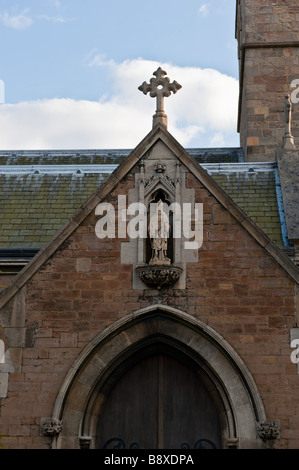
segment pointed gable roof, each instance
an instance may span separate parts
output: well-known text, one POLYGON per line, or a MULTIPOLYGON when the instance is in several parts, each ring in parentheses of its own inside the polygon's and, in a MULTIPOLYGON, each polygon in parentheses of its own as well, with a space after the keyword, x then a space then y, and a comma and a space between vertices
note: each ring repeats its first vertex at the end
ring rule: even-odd
POLYGON ((43 247, 31 261, 15 278, 12 284, 0 295, 0 308, 2 308, 25 284, 38 270, 56 251, 61 245, 79 226, 88 215, 101 203, 126 175, 146 154, 158 141, 162 141, 173 153, 178 159, 201 183, 218 201, 245 229, 271 256, 288 274, 295 282, 299 283, 299 269, 279 248, 249 217, 228 195, 214 180, 177 141, 168 131, 164 125, 158 123, 151 131, 105 181, 86 201, 76 212, 63 228, 57 232, 53 238, 43 247))

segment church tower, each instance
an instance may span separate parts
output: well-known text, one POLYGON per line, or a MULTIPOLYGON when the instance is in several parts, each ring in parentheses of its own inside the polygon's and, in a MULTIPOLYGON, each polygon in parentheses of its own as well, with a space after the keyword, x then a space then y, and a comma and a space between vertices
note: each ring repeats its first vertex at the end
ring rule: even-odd
POLYGON ((236 37, 238 42, 240 91, 239 100, 238 127, 241 144, 245 152, 245 160, 250 161, 274 161, 276 148, 282 147, 285 133, 285 96, 290 93, 293 108, 292 117, 292 133, 295 138, 299 136, 299 7, 298 0, 237 0, 236 25, 236 37))

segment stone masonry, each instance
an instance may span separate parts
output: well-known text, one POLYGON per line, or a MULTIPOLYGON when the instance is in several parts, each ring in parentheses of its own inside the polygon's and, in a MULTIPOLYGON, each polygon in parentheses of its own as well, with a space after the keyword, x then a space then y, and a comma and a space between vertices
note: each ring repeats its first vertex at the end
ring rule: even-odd
MULTIPOLYGON (((107 327, 132 312, 151 305, 160 304, 181 309, 215 329, 240 355, 255 380, 269 420, 281 422, 281 437, 275 441, 275 448, 299 448, 299 407, 298 403, 299 383, 297 369, 290 359, 290 330, 297 324, 298 286, 294 279, 264 247, 265 239, 252 237, 250 224, 238 221, 194 174, 186 173, 186 187, 194 190, 195 202, 204 203, 204 241, 197 260, 186 264, 186 287, 157 290, 149 288, 133 288, 133 264, 121 262, 121 250, 124 240, 112 239, 101 240, 95 236, 96 215, 92 210, 71 234, 26 282, 0 310, 2 333, 10 359, 10 364, 7 394, 1 399, 1 430, 5 437, 6 448, 50 448, 52 436, 41 434, 40 427, 44 419, 51 416, 56 398, 66 374, 85 346, 107 327)), ((137 163, 106 197, 105 201, 115 205, 118 195, 127 194, 134 189, 135 175, 140 169, 137 163)), ((40 256, 47 258, 48 246, 40 256)))
MULTIPOLYGON (((237 0, 236 36, 239 44, 239 66, 240 88, 238 129, 240 133, 241 144, 245 151, 245 158, 249 161, 275 161, 275 148, 282 146, 284 131, 284 98, 286 94, 296 93, 298 86, 291 82, 299 79, 299 6, 297 0, 237 0)), ((299 104, 296 103, 293 108, 293 137, 299 137, 299 104)))

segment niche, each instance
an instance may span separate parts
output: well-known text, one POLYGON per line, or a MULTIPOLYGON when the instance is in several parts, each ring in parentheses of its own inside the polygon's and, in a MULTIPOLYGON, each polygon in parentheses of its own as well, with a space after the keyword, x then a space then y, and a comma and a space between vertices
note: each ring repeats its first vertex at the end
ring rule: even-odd
MULTIPOLYGON (((148 230, 147 237, 145 241, 145 260, 147 264, 153 263, 154 265, 153 259, 154 255, 153 250, 153 238, 151 238, 151 232, 150 228, 151 220, 153 220, 153 215, 157 215, 163 211, 163 217, 166 217, 166 221, 168 222, 168 236, 164 243, 166 249, 165 254, 166 258, 171 261, 167 263, 171 265, 174 261, 174 251, 173 228, 173 212, 174 211, 170 210, 171 202, 169 197, 165 191, 160 188, 152 193, 150 201, 147 207, 147 212, 148 230), (158 206, 160 208, 157 210, 158 206)), ((162 262, 158 264, 163 264, 162 262)))

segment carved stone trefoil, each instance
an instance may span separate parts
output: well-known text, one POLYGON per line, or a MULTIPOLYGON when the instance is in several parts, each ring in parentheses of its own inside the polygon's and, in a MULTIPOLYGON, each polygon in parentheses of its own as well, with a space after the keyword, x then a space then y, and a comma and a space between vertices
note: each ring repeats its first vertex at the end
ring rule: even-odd
POLYGON ((280 433, 281 431, 280 426, 280 422, 278 421, 269 421, 261 423, 257 423, 257 432, 259 437, 264 441, 272 441, 280 438, 280 433))
POLYGON ((169 287, 175 284, 178 280, 183 271, 183 269, 177 266, 161 265, 147 265, 143 266, 139 266, 135 269, 139 277, 148 287, 160 289, 164 287, 169 287))
POLYGON ((46 418, 42 420, 41 425, 41 431, 42 435, 49 437, 54 437, 58 436, 62 429, 62 421, 60 420, 55 419, 51 418, 46 418))

